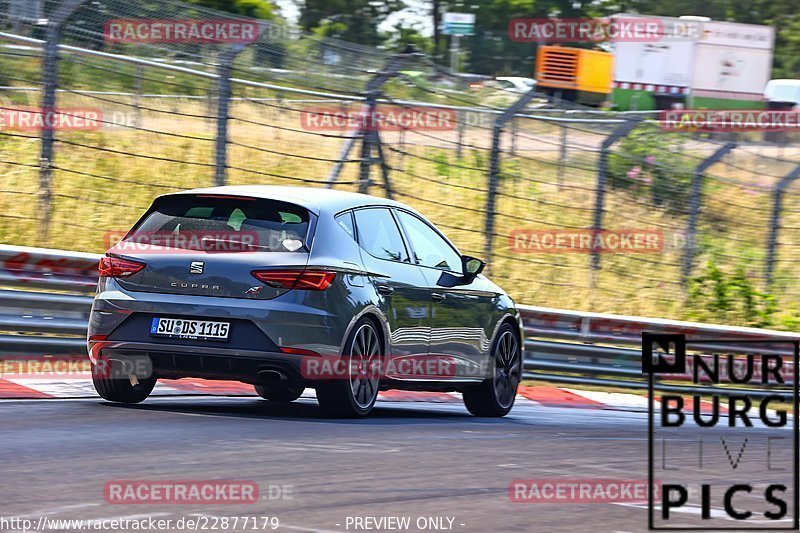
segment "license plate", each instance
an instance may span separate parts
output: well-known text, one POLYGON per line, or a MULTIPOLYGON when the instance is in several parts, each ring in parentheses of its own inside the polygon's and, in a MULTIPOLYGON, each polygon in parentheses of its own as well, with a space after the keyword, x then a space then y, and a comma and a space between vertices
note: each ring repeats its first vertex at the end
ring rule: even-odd
POLYGON ((227 340, 230 330, 230 323, 213 321, 201 320, 166 318, 153 318, 151 323, 150 334, 154 336, 203 340, 227 340))

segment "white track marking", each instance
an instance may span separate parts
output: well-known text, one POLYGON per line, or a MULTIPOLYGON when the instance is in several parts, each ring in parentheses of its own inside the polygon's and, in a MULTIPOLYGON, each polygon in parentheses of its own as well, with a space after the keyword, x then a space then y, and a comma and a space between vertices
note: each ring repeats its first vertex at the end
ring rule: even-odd
POLYGON ((562 388, 566 391, 604 405, 611 408, 616 408, 629 409, 633 408, 646 410, 648 407, 648 400, 646 397, 633 394, 621 393, 613 393, 566 388, 562 388))

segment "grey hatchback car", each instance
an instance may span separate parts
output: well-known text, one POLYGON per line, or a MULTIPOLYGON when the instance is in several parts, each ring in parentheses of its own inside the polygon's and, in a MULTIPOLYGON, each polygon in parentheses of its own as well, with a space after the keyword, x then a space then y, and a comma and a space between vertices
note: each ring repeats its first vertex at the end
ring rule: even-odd
POLYGON ((467 410, 478 416, 504 416, 512 409, 522 372, 523 331, 520 316, 510 296, 481 274, 484 262, 462 254, 433 224, 411 207, 398 202, 356 193, 312 188, 268 186, 225 186, 161 195, 121 241, 110 249, 100 262, 100 276, 89 322, 88 345, 96 391, 105 400, 128 403, 143 402, 159 379, 199 378, 233 380, 252 384, 259 396, 274 402, 291 402, 312 387, 322 409, 334 417, 366 416, 373 408, 380 390, 395 389, 462 393, 467 410))

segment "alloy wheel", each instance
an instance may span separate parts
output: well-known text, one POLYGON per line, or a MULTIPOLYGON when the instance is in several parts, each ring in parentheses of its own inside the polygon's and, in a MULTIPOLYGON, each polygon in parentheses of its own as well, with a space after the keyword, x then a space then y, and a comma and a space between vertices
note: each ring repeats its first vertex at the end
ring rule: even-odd
POLYGON ((508 408, 513 402, 516 394, 517 386, 520 380, 520 359, 519 348, 517 339, 511 331, 505 331, 498 341, 496 350, 495 359, 494 387, 497 400, 501 407, 508 408))
POLYGON ((350 389, 355 403, 362 409, 368 408, 373 402, 378 393, 379 379, 379 359, 380 344, 377 333, 370 324, 362 324, 354 336, 350 351, 349 371, 350 389))

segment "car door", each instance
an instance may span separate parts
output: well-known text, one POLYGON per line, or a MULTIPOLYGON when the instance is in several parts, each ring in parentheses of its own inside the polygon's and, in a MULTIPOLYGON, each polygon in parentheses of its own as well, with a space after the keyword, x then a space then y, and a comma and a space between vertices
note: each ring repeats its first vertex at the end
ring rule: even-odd
POLYGON ((408 211, 397 209, 396 214, 411 246, 412 259, 421 269, 426 279, 432 304, 431 312, 429 352, 432 356, 450 356, 458 364, 457 376, 484 376, 494 326, 497 316, 495 305, 497 293, 491 291, 489 283, 480 277, 468 283, 463 277, 460 254, 438 231, 418 216, 408 211))
POLYGON ((363 265, 380 298, 379 307, 387 318, 390 331, 391 353, 387 354, 393 357, 427 357, 430 332, 429 326, 431 302, 427 282, 420 268, 411 262, 410 254, 391 209, 384 207, 369 207, 354 210, 354 216, 363 265))

